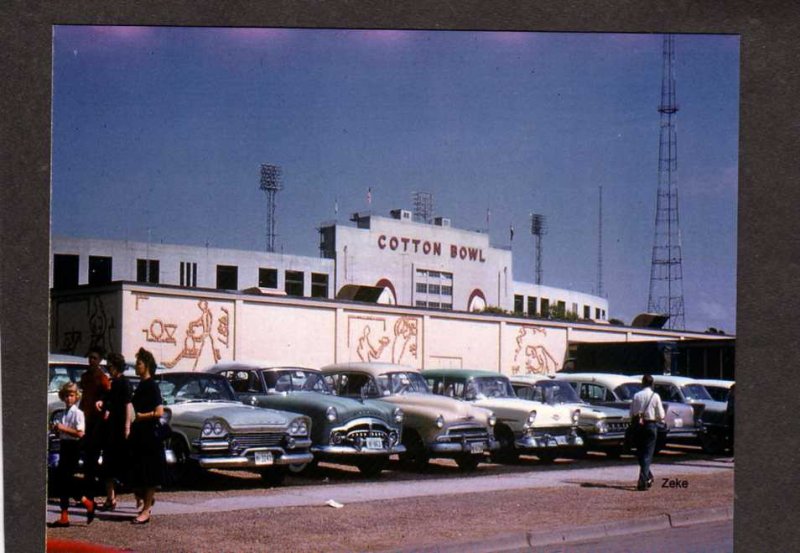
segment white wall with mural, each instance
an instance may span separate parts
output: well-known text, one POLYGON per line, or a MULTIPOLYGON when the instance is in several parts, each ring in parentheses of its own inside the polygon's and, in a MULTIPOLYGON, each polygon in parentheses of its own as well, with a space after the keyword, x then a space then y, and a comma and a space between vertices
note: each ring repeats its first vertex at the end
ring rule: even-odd
POLYGON ((150 350, 164 367, 197 371, 215 362, 234 360, 261 360, 276 364, 318 367, 335 362, 373 361, 403 364, 418 368, 449 367, 484 368, 510 374, 553 374, 562 369, 569 343, 580 342, 664 340, 667 333, 671 339, 679 338, 675 333, 645 329, 450 312, 440 312, 387 305, 357 304, 299 298, 259 296, 219 291, 171 288, 119 282, 98 292, 54 292, 52 300, 51 351, 84 355, 91 345, 98 345, 109 351, 120 351, 130 360, 140 346, 150 350))

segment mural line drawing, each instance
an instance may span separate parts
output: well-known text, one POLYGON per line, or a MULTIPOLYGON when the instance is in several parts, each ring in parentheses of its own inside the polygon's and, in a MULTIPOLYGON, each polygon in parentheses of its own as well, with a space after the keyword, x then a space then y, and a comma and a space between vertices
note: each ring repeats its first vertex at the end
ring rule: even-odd
POLYGON ((153 319, 148 329, 142 329, 148 342, 152 342, 173 344, 177 344, 175 333, 178 325, 170 323, 165 323, 160 319, 153 319))
MULTIPOLYGON (((173 368, 181 361, 185 359, 194 359, 193 369, 197 368, 198 364, 203 356, 209 357, 209 364, 219 362, 221 358, 221 352, 215 342, 215 338, 212 333, 214 317, 208 304, 208 300, 199 300, 196 305, 200 310, 200 315, 195 319, 189 322, 186 330, 182 349, 172 361, 164 361, 163 365, 167 368, 173 368)), ((228 312, 224 311, 224 315, 219 318, 226 317, 224 327, 227 333, 227 318, 228 312)), ((227 347, 227 334, 223 342, 218 335, 217 340, 227 347)))
POLYGON ((514 354, 514 363, 511 367, 511 373, 515 375, 520 373, 524 366, 524 374, 536 374, 551 375, 556 373, 559 369, 559 364, 541 341, 548 335, 546 329, 532 326, 521 326, 515 339, 517 345, 514 354))
POLYGON ((359 360, 364 362, 375 361, 381 361, 399 364, 404 362, 411 363, 417 358, 418 346, 418 318, 405 316, 397 318, 391 328, 391 332, 387 332, 387 319, 380 317, 360 317, 354 316, 349 318, 348 323, 349 332, 348 337, 348 346, 352 347, 350 336, 355 337, 355 353, 359 360), (358 327, 358 322, 364 326, 358 327), (375 334, 380 334, 376 338, 375 334))

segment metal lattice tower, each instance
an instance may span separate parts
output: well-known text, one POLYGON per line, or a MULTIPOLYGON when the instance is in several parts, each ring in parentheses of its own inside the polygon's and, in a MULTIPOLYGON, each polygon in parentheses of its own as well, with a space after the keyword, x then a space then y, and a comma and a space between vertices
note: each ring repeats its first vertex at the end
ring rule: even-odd
POLYGON ((413 214, 415 220, 430 224, 433 222, 433 195, 428 192, 424 192, 414 191, 412 194, 413 205, 414 209, 413 214))
POLYGON ((602 201, 603 199, 603 188, 601 184, 599 187, 599 203, 598 226, 598 249, 597 272, 597 296, 604 297, 603 274, 603 207, 602 201))
POLYGON ((535 284, 542 284, 542 238, 546 233, 546 220, 544 215, 531 213, 531 233, 534 238, 535 272, 535 284))
POLYGON ((685 317, 682 284, 683 278, 677 178, 677 147, 676 122, 678 109, 674 71, 675 49, 675 39, 673 35, 665 35, 663 42, 663 56, 661 100, 658 110, 660 114, 659 175, 648 306, 647 312, 670 315, 666 325, 669 329, 681 330, 685 329, 685 317))
POLYGON ((276 196, 277 192, 283 189, 281 182, 281 170, 279 166, 267 164, 261 164, 260 189, 266 192, 267 196, 266 243, 266 252, 275 252, 276 222, 275 218, 276 196))

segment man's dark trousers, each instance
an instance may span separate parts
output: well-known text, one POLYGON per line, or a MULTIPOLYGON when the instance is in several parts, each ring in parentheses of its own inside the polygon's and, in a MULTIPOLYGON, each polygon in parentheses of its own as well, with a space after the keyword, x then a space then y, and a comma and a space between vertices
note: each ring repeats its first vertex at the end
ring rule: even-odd
POLYGON ((647 422, 637 431, 637 454, 640 470, 638 482, 638 487, 643 489, 647 487, 648 480, 652 480, 653 476, 650 467, 654 456, 657 437, 657 424, 654 422, 647 422))

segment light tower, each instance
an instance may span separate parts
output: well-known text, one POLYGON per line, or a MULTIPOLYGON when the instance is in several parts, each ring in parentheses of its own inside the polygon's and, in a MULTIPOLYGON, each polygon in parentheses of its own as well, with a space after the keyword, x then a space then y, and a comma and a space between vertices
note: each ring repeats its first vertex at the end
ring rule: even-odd
POLYGON ((531 233, 534 238, 535 272, 535 284, 542 284, 542 238, 545 233, 546 235, 546 220, 544 215, 531 213, 531 233))
POLYGON ((665 35, 663 42, 663 54, 661 100, 658 110, 660 114, 660 125, 658 186, 648 305, 647 312, 668 315, 667 328, 681 330, 685 329, 684 301, 682 287, 682 261, 677 178, 677 152, 676 121, 678 109, 674 71, 675 47, 674 35, 665 35))
POLYGON ((412 196, 414 209, 413 214, 415 220, 430 224, 433 222, 433 197, 431 193, 427 192, 413 191, 412 196))
POLYGON ((266 241, 266 252, 275 252, 276 223, 275 218, 276 196, 277 192, 283 189, 281 182, 281 170, 279 166, 267 164, 261 164, 260 189, 266 192, 267 196, 266 241))
POLYGON ((599 203, 598 226, 598 248, 597 271, 597 294, 600 298, 604 296, 603 276, 603 248, 602 250, 603 242, 603 206, 602 202, 603 198, 603 188, 601 184, 599 187, 599 203))

